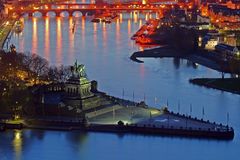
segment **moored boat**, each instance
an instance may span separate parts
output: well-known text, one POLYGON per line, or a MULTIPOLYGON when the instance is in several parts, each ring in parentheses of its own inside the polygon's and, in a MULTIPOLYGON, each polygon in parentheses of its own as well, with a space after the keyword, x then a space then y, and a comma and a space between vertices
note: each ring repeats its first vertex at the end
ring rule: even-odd
POLYGON ((23 30, 24 26, 22 22, 23 21, 16 21, 14 28, 14 31, 17 33, 21 33, 23 30))
POLYGON ((95 18, 90 21, 94 23, 98 23, 102 20, 99 18, 95 18))

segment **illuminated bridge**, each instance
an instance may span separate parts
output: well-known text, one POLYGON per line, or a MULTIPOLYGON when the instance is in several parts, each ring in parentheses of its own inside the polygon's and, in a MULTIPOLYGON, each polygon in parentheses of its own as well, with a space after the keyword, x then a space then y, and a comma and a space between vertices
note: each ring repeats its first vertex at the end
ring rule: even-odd
POLYGON ((89 13, 92 13, 104 11, 113 12, 142 11, 158 11, 161 9, 167 8, 170 4, 171 5, 178 3, 174 0, 173 1, 170 0, 166 1, 161 1, 160 3, 156 4, 98 4, 68 3, 54 3, 48 4, 50 3, 34 5, 30 5, 26 7, 22 6, 21 7, 17 7, 13 10, 18 14, 21 15, 28 14, 29 16, 33 16, 35 12, 36 13, 41 13, 42 15, 43 16, 47 16, 49 12, 54 13, 55 13, 56 16, 60 16, 62 12, 66 13, 67 12, 69 16, 73 16, 75 12, 81 12, 83 16, 85 16, 89 13))

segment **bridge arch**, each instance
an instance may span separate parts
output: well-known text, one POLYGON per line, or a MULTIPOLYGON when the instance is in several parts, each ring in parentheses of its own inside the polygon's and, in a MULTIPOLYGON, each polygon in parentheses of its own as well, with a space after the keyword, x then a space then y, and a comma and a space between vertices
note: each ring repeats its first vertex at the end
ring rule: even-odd
POLYGON ((28 14, 29 16, 38 17, 42 17, 43 15, 43 13, 39 11, 35 11, 33 12, 28 14))
POLYGON ((47 11, 49 12, 46 12, 45 16, 50 17, 56 17, 57 16, 56 12, 52 11, 47 11))
POLYGON ((24 12, 20 13, 17 14, 23 17, 32 17, 32 13, 24 12))
POLYGON ((62 17, 70 17, 71 15, 69 11, 63 11, 59 13, 59 16, 62 17))
POLYGON ((72 16, 77 17, 81 17, 82 16, 82 12, 80 11, 73 11, 72 14, 72 16))
POLYGON ((86 16, 91 16, 95 14, 97 12, 95 11, 88 11, 86 14, 86 16))

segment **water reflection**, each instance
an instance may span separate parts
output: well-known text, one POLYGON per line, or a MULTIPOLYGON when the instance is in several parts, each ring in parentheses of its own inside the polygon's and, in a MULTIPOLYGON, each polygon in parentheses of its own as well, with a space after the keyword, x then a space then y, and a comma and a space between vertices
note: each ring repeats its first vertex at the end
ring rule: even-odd
POLYGON ((142 19, 140 19, 139 22, 139 27, 140 29, 143 24, 142 23, 142 19))
POLYGON ((133 15, 134 23, 137 23, 138 21, 138 16, 137 12, 133 12, 133 15))
POLYGON ((145 69, 144 64, 140 64, 140 72, 142 79, 145 75, 145 69))
POLYGON ((173 58, 173 62, 176 69, 179 69, 180 65, 180 58, 173 58))
MULTIPOLYGON (((71 132, 67 134, 66 135, 67 140, 74 145, 76 144, 78 145, 77 149, 82 148, 84 145, 85 144, 86 144, 88 139, 88 135, 89 133, 81 131, 74 131, 72 132, 71 132)), ((79 150, 75 150, 77 151, 79 150)))
POLYGON ((37 26, 38 28, 37 22, 37 18, 35 17, 32 18, 33 23, 32 28, 33 32, 32 37, 33 35, 32 40, 32 53, 37 53, 37 48, 38 50, 37 46, 38 48, 38 35, 37 26))
POLYGON ((17 160, 21 160, 22 152, 23 139, 22 138, 22 130, 14 130, 13 140, 12 144, 13 142, 13 146, 15 155, 15 159, 17 160))
POLYGON ((57 41, 56 46, 56 57, 57 55, 56 59, 58 63, 61 63, 62 61, 62 36, 61 21, 61 17, 57 17, 56 19, 57 23, 56 38, 56 43, 57 41))
POLYGON ((103 49, 106 50, 107 44, 107 28, 108 30, 107 25, 106 23, 101 24, 103 25, 102 28, 103 42, 103 49))
POLYGON ((69 17, 69 31, 68 33, 69 37, 68 42, 69 40, 69 50, 68 48, 69 53, 68 55, 70 60, 73 61, 74 57, 73 58, 74 53, 73 55, 74 49, 74 41, 76 26, 76 22, 74 18, 74 21, 72 17, 69 17))
POLYGON ((50 33, 49 19, 47 16, 45 19, 45 33, 44 38, 45 36, 44 40, 45 48, 44 53, 45 53, 44 57, 48 59, 51 57, 49 57, 50 53, 50 40, 49 31, 50 33))
POLYGON ((120 43, 121 35, 121 31, 119 19, 117 19, 116 24, 116 47, 119 48, 120 46, 119 41, 120 43))
POLYGON ((121 12, 119 15, 120 23, 124 22, 123 21, 123 14, 121 12))
POLYGON ((128 36, 131 37, 132 36, 131 33, 132 35, 131 30, 131 21, 132 20, 128 19, 128 36))
POLYGON ((149 14, 148 12, 145 16, 145 17, 146 22, 149 18, 149 14))
POLYGON ((82 34, 82 47, 85 47, 85 24, 86 18, 84 17, 82 17, 81 22, 82 26, 81 24, 82 34))
POLYGON ((97 43, 98 41, 97 36, 98 32, 97 34, 97 28, 98 26, 97 25, 99 24, 95 23, 91 23, 93 24, 93 37, 94 47, 97 48, 97 43))

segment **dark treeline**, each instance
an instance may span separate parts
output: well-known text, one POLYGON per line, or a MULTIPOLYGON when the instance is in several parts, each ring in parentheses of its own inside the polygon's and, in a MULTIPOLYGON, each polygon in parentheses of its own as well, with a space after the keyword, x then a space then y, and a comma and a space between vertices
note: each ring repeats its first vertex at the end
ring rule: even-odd
POLYGON ((180 27, 176 25, 171 27, 162 25, 157 32, 162 39, 168 45, 172 47, 178 51, 180 55, 181 54, 188 54, 192 53, 198 49, 198 33, 196 33, 196 31, 192 29, 188 29, 180 27))
POLYGON ((29 106, 28 102, 31 102, 31 95, 29 87, 36 85, 40 85, 57 82, 65 82, 71 74, 70 66, 50 66, 47 60, 35 54, 27 53, 17 53, 13 48, 10 52, 0 51, 0 109, 0 113, 11 113, 16 107, 28 105, 29 106))

